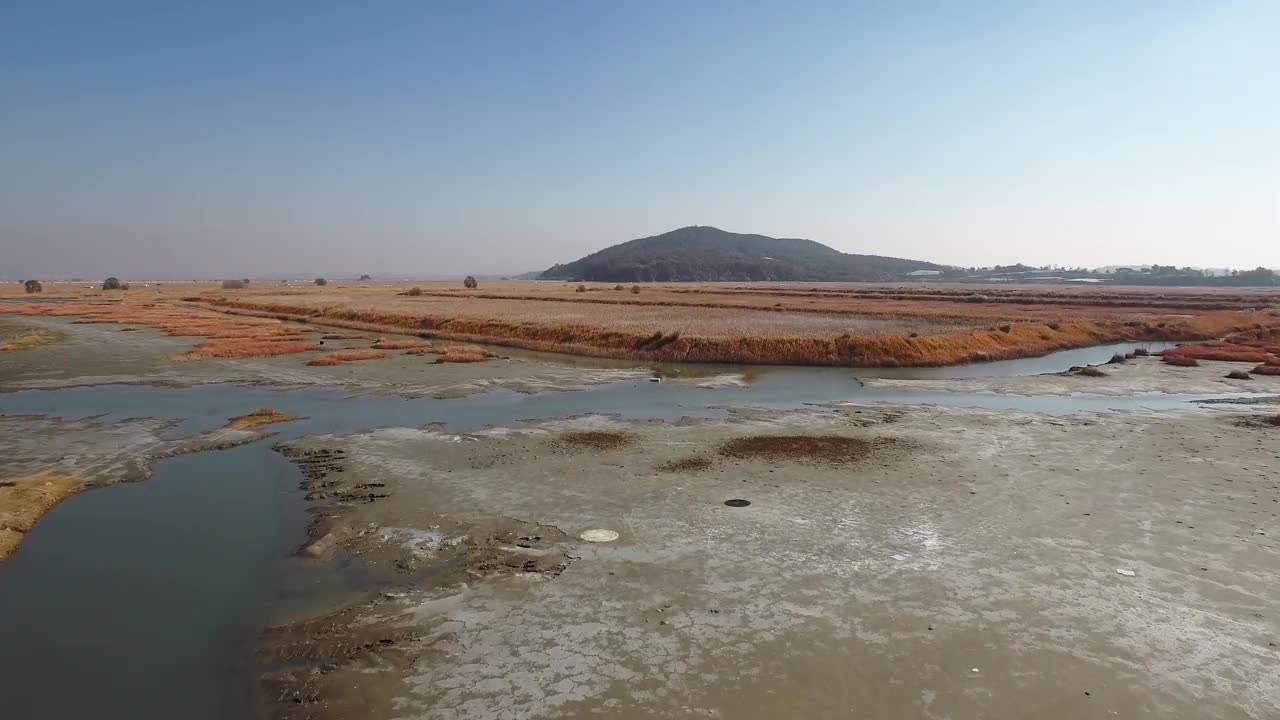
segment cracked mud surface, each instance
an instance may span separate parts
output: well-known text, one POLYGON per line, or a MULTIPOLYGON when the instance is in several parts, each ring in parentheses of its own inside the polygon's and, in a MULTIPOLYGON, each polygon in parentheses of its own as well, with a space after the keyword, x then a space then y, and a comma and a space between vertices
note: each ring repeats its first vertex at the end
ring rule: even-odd
POLYGON ((1274 431, 1238 428, 1229 414, 1054 417, 974 410, 849 407, 802 413, 741 411, 727 421, 629 422, 595 416, 462 434, 401 428, 309 440, 344 456, 349 482, 384 482, 391 501, 355 504, 340 522, 361 531, 350 546, 370 556, 426 547, 427 565, 449 567, 448 540, 460 524, 515 517, 556 534, 572 562, 555 574, 462 572, 463 582, 408 579, 367 617, 420 635, 396 644, 396 663, 369 664, 396 702, 375 717, 419 718, 728 717, 840 716, 958 718, 1269 717, 1280 686, 1280 610, 1270 589, 1280 582, 1277 550, 1280 474, 1274 431), (724 444, 760 436, 841 437, 876 446, 879 452, 851 466, 771 456, 768 462, 714 454, 724 444), (610 452, 559 454, 546 451, 568 433, 626 433, 636 442, 610 452), (566 539, 594 527, 618 530, 619 541, 598 545, 566 539), (667 469, 690 457, 715 458, 684 475, 667 469), (751 507, 725 508, 728 498, 749 498, 751 507))

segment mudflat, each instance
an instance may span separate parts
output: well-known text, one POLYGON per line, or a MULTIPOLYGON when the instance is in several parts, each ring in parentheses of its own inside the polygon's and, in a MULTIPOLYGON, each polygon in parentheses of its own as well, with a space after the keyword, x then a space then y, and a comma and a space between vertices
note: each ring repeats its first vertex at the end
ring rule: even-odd
MULTIPOLYGON (((460 365, 402 353, 378 361, 309 368, 299 357, 177 359, 199 339, 30 315, 20 322, 65 334, 61 342, 0 355, 0 387, 25 411, 0 418, 0 518, 24 534, 67 491, 147 478, 154 460, 260 442, 293 464, 307 523, 295 552, 315 572, 358 578, 354 588, 273 614, 249 655, 261 716, 279 718, 872 717, 1271 718, 1280 693, 1280 480, 1280 378, 1227 379, 1230 362, 1177 368, 1148 356, 1106 366, 1104 376, 1060 375, 952 380, 847 379, 808 405, 749 392, 770 376, 742 369, 686 379, 635 366, 582 366, 534 355, 460 365), (222 381, 198 402, 244 392, 247 404, 183 405, 103 415, 77 410, 73 394, 103 383, 158 383, 177 392, 222 381), (288 398, 319 386, 352 395, 295 410, 288 398), (1053 413, 1000 408, 998 399, 1059 398, 1053 413), (494 423, 486 412, 513 389, 532 399, 494 423), (1082 412, 1070 403, 1080 397, 1113 399, 1119 411, 1082 412), (387 408, 389 415, 350 420, 355 407, 387 408), (1155 401, 1178 394, 1226 400, 1213 403, 1155 401), (984 397, 987 409, 948 404, 948 398, 984 397), (854 392, 896 392, 891 405, 854 392), (595 393, 622 382, 628 394, 595 393), (269 402, 244 388, 270 389, 269 402)), ((368 338, 326 340, 341 348, 368 338)))

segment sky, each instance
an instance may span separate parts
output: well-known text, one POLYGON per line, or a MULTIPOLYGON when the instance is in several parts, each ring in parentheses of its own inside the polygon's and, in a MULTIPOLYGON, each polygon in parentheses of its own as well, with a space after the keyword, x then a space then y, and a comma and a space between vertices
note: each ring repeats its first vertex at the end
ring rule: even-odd
POLYGON ((1076 266, 1146 263, 1223 267, 1280 266, 1280 4, 1274 0, 975 2, 511 2, 60 2, 0 5, 0 276, 247 277, 299 274, 432 276, 536 271, 622 241, 690 225, 817 240, 843 251, 898 256, 966 266, 1015 263, 1076 266))

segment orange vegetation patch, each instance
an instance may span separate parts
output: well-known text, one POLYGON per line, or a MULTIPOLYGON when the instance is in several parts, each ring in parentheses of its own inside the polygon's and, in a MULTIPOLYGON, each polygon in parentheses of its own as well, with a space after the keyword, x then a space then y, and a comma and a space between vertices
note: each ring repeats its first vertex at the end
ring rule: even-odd
POLYGON ((312 366, 330 366, 347 362, 382 359, 386 357, 386 353, 382 350, 372 349, 348 349, 320 355, 309 360, 306 364, 312 366))
POLYGON ((1164 355, 1162 359, 1164 363, 1174 366, 1185 367, 1195 367, 1199 366, 1198 360, 1192 357, 1180 355, 1164 355))
MULTIPOLYGON (((614 301, 605 313, 587 303, 563 300, 485 300, 478 296, 402 298, 370 291, 348 295, 191 298, 234 312, 255 313, 285 320, 325 323, 366 330, 403 331, 449 339, 636 360, 861 366, 931 366, 1035 356, 1064 349, 1127 341, 1208 340, 1280 322, 1267 313, 1216 309, 1221 303, 1207 299, 1189 312, 1168 312, 1156 298, 1143 307, 1140 293, 1090 304, 1075 296, 1057 297, 1042 305, 1020 296, 989 304, 982 296, 920 300, 870 298, 832 292, 804 293, 805 285, 789 289, 743 292, 738 298, 720 288, 715 291, 745 304, 736 307, 718 297, 705 306, 696 304, 698 296, 662 307, 614 301), (777 312, 761 311, 778 304, 777 312)), ((667 289, 664 297, 678 298, 677 291, 667 289)))
POLYGON ((299 324, 264 318, 230 317, 223 313, 164 302, 140 302, 132 300, 96 300, 49 303, 0 303, 0 312, 36 316, 75 317, 78 324, 106 324, 113 323, 139 325, 153 328, 175 337, 197 337, 206 339, 190 351, 177 354, 174 359, 187 360, 216 357, 227 358, 264 356, 293 353, 319 349, 318 345, 303 340, 304 327, 299 324))
POLYGON ((391 339, 382 337, 373 343, 372 347, 376 349, 388 350, 415 349, 429 347, 430 343, 424 340, 410 339, 391 339))
POLYGON ((1206 343, 1182 345, 1162 351, 1163 357, 1174 356, 1205 360, 1240 362, 1264 363, 1272 357, 1270 353, 1262 348, 1225 342, 1206 342, 1206 343))
POLYGON ((52 509, 57 503, 77 490, 81 484, 80 477, 64 472, 48 471, 25 476, 4 478, 0 483, 0 562, 15 551, 27 533, 43 515, 52 509))
POLYGON ((1250 372, 1255 375, 1276 376, 1280 376, 1280 364, 1264 364, 1253 368, 1250 372))
POLYGON ((240 430, 250 429, 269 424, 305 419, 301 416, 286 413, 270 408, 261 408, 249 414, 232 418, 224 428, 240 430))
POLYGON ((435 363, 465 363, 480 362, 497 357, 492 353, 477 346, 471 345, 463 345, 459 346, 449 346, 437 351, 440 355, 435 363))

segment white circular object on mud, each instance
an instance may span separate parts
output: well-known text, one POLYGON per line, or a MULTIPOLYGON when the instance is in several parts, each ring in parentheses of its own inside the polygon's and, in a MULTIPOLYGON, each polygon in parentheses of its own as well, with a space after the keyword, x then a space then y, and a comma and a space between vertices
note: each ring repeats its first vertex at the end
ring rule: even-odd
POLYGON ((580 534, 580 539, 588 542, 599 543, 616 541, 620 535, 615 531, 604 529, 589 529, 580 534))

